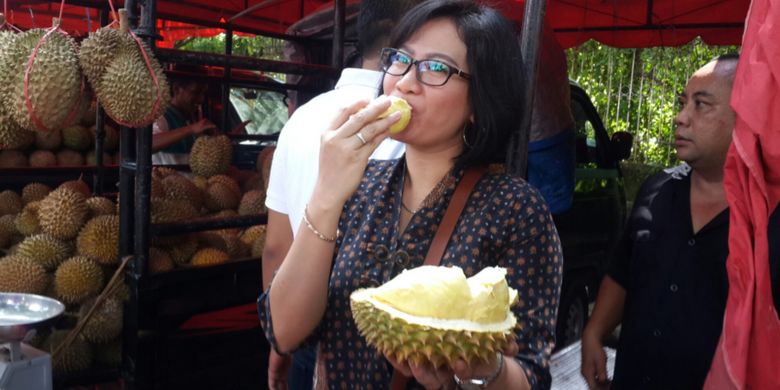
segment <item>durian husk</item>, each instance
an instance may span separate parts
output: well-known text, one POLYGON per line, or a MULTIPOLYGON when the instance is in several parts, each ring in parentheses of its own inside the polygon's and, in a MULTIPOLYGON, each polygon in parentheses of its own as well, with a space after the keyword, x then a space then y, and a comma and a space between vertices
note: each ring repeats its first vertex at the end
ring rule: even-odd
POLYGON ((505 279, 491 290, 482 283, 473 283, 483 287, 477 288, 464 280, 452 280, 449 275, 437 276, 437 267, 424 266, 417 269, 413 282, 407 283, 409 279, 403 280, 406 271, 383 286, 356 290, 350 296, 352 313, 358 330, 368 343, 384 354, 398 361, 409 361, 419 364, 429 363, 436 367, 453 366, 458 359, 471 364, 486 362, 515 338, 514 328, 517 322, 509 307, 516 298, 516 292, 507 288, 505 279), (475 316, 474 311, 484 311, 485 305, 491 309, 486 317, 483 312, 475 316))
POLYGON ((194 237, 190 235, 183 236, 178 236, 177 242, 175 245, 169 246, 166 250, 175 264, 181 266, 189 264, 191 259, 198 249, 198 240, 194 237))
POLYGON ((233 149, 232 143, 228 137, 224 135, 211 136, 203 135, 196 139, 190 153, 189 163, 192 173, 198 176, 203 176, 207 178, 212 176, 226 173, 231 165, 233 149))
POLYGON ((30 259, 41 265, 48 271, 55 270, 62 262, 73 254, 73 248, 71 243, 58 240, 50 235, 44 234, 38 234, 25 238, 19 245, 16 252, 18 256, 30 259))
POLYGON ((54 131, 78 120, 76 112, 81 99, 82 89, 82 75, 78 64, 77 47, 71 37, 59 32, 49 34, 47 40, 38 49, 35 60, 29 73, 28 91, 32 109, 40 124, 34 122, 25 102, 25 75, 28 65, 28 59, 32 54, 35 47, 48 31, 43 29, 31 29, 18 35, 8 49, 8 66, 5 70, 9 72, 8 80, 9 84, 5 89, 3 99, 16 123, 23 128, 44 131, 54 131))
POLYGON ((159 63, 145 44, 139 45, 132 39, 130 44, 121 44, 116 48, 116 52, 97 83, 92 83, 94 89, 108 116, 118 123, 139 127, 147 126, 163 114, 170 103, 170 97, 167 79, 159 63), (157 81, 156 85, 140 51, 145 52, 157 81))
POLYGON ((10 190, 6 190, 1 192, 0 193, 0 216, 19 213, 22 210, 23 204, 21 197, 15 192, 10 190))
POLYGON ((28 166, 28 159, 26 155, 22 152, 18 150, 13 150, 8 149, 4 150, 0 150, 0 168, 20 168, 28 166))
POLYGON ((86 199, 86 204, 90 212, 90 216, 94 218, 101 215, 116 215, 116 206, 113 201, 107 198, 99 196, 94 196, 86 199))
POLYGON ((44 294, 48 288, 51 280, 49 276, 41 265, 32 260, 16 255, 11 255, 0 259, 0 292, 13 292, 35 294, 44 294))
POLYGON ((148 269, 151 274, 166 272, 173 270, 175 266, 173 261, 169 253, 162 249, 151 247, 150 246, 149 251, 148 269))
POLYGON ((246 244, 250 246, 253 245, 256 240, 261 237, 265 237, 266 233, 266 225, 257 225, 249 227, 240 234, 240 239, 246 244))
POLYGON ((204 267, 216 265, 225 263, 229 261, 230 256, 226 253, 218 249, 212 248, 204 248, 197 251, 193 256, 189 264, 196 267, 204 267))
POLYGON ((77 151, 84 152, 93 144, 93 137, 90 131, 85 127, 76 124, 64 127, 61 131, 62 137, 62 146, 77 151))
MULTIPOLYGON (((90 317, 86 322, 80 333, 87 341, 97 344, 105 344, 119 336, 121 334, 123 323, 123 306, 120 300, 112 298, 107 298, 102 301, 100 305, 95 309, 90 317)), ((95 299, 89 299, 82 304, 78 314, 80 318, 84 318, 87 313, 97 300, 95 299)))
POLYGON ((39 201, 46 197, 50 193, 52 189, 48 186, 41 183, 34 182, 28 184, 23 188, 21 196, 22 200, 25 205, 34 202, 39 201))
POLYGON ((86 204, 84 195, 82 193, 73 191, 68 188, 59 188, 53 191, 40 201, 39 214, 39 221, 43 232, 62 240, 72 239, 76 237, 88 216, 89 210, 86 204))
POLYGON ((252 190, 245 193, 241 199, 238 209, 239 215, 251 215, 264 214, 268 211, 265 206, 265 192, 260 190, 252 190))
POLYGON ((61 149, 56 153, 56 157, 57 165, 63 167, 74 167, 81 166, 85 165, 85 159, 83 155, 79 152, 74 150, 66 149, 61 149))
POLYGON ((77 253, 94 260, 103 265, 110 265, 119 263, 119 217, 115 215, 102 215, 93 218, 87 222, 80 232, 77 238, 77 253))
POLYGON ((62 136, 61 131, 58 129, 51 131, 47 132, 43 132, 39 131, 34 133, 35 135, 35 148, 39 150, 47 150, 52 151, 56 150, 60 148, 62 144, 62 136))
POLYGON ((64 261, 57 269, 55 273, 55 291, 58 298, 68 304, 77 304, 97 295, 104 286, 104 277, 103 272, 99 265, 88 258, 81 256, 75 256, 64 261))
POLYGON ((31 202, 24 206, 21 212, 16 217, 14 223, 18 232, 26 237, 40 233, 41 229, 38 217, 39 202, 31 202))
POLYGON ((18 125, 11 117, 9 107, 2 103, 4 94, 3 89, 7 87, 11 76, 8 62, 9 49, 12 48, 17 37, 16 33, 9 31, 0 31, 0 150, 9 149, 25 149, 35 142, 35 133, 18 125))
POLYGON ((173 200, 182 200, 191 204, 196 210, 200 210, 203 205, 203 192, 186 177, 176 174, 167 174, 161 181, 166 198, 173 200))
POLYGON ((240 200, 240 195, 237 195, 235 191, 228 185, 221 182, 209 183, 205 193, 205 205, 207 209, 211 211, 234 210, 238 207, 240 200))
POLYGON ((16 216, 12 214, 7 214, 9 215, 0 216, 0 248, 8 248, 17 243, 21 241, 23 237, 17 230, 15 226, 15 220, 16 216))
MULTIPOLYGON (((73 341, 68 347, 61 349, 58 355, 52 357, 52 368, 55 375, 60 374, 66 374, 84 371, 90 368, 93 360, 93 350, 89 343, 81 336, 76 336, 73 341)), ((71 330, 55 330, 49 336, 44 343, 44 348, 52 354, 62 342, 64 342, 71 330)))
POLYGON ((47 150, 37 150, 30 153, 29 160, 29 166, 35 168, 39 168, 52 167, 57 166, 57 159, 56 155, 52 152, 47 150))

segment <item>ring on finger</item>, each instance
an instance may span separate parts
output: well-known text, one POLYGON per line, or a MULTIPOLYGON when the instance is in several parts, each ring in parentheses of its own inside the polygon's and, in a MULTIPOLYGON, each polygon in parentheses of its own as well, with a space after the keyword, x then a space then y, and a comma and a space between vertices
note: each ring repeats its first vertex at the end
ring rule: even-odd
POLYGON ((360 132, 359 132, 354 135, 360 140, 363 145, 365 145, 367 144, 367 140, 364 137, 360 132))

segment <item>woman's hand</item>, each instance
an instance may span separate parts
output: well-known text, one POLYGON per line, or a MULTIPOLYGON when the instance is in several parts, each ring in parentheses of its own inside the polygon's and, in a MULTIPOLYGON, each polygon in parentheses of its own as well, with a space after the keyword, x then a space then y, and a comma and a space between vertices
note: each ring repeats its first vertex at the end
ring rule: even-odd
POLYGON ((358 186, 367 165, 369 157, 378 146, 388 135, 389 126, 396 122, 401 116, 397 113, 385 118, 377 120, 376 118, 390 106, 389 98, 383 96, 369 103, 365 101, 359 101, 341 110, 329 127, 331 129, 322 133, 319 163, 319 174, 312 198, 316 202, 323 207, 341 207, 358 186))

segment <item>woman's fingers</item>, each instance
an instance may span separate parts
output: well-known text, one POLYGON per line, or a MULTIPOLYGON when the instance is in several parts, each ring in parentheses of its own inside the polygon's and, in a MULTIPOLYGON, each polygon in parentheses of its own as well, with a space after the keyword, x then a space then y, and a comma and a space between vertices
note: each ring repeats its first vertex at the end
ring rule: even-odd
POLYGON ((400 362, 388 356, 386 356, 386 358, 391 364, 394 368, 396 370, 403 374, 404 376, 408 377, 412 377, 412 373, 410 369, 409 364, 406 362, 400 362))

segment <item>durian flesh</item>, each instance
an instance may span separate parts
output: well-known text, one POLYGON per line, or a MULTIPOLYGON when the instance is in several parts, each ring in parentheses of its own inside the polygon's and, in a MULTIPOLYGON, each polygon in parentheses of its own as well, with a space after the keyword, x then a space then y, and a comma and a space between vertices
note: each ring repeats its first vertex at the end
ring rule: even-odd
POLYGON ((486 361, 515 337, 513 331, 517 321, 509 308, 517 298, 517 292, 506 285, 506 269, 490 266, 467 280, 460 267, 446 267, 424 266, 406 271, 380 287, 356 290, 351 296, 352 313, 359 331, 367 339, 368 343, 387 355, 401 361, 410 360, 418 363, 429 362, 437 366, 452 365, 458 358, 469 362, 486 361))

